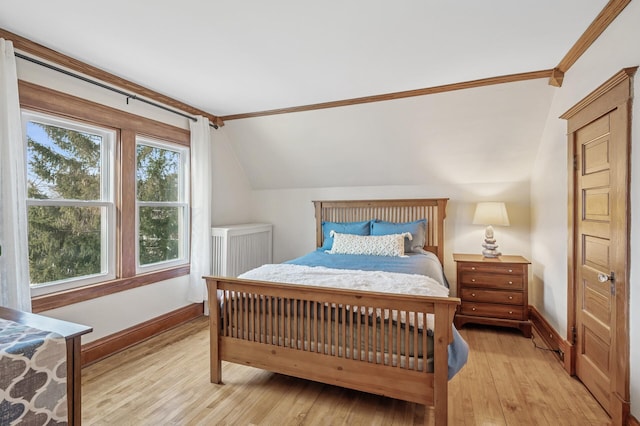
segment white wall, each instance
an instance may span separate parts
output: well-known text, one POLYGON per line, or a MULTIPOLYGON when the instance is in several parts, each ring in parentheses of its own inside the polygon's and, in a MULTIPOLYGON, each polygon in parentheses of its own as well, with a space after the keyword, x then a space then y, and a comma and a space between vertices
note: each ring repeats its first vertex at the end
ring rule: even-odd
POLYGON ((212 164, 213 170, 212 195, 212 226, 243 223, 251 222, 253 216, 251 200, 251 189, 246 176, 234 152, 223 126, 217 130, 212 130, 212 138, 214 145, 212 164))
MULTIPOLYGON (((184 276, 47 311, 41 314, 57 318, 91 326, 95 331, 82 337, 84 344, 128 328, 190 304, 187 299, 188 277, 184 276)), ((212 130, 212 140, 213 146, 211 163, 214 170, 212 189, 214 196, 212 200, 212 220, 214 224, 228 222, 247 222, 250 218, 250 192, 246 179, 223 131, 212 130)), ((18 78, 86 99, 183 128, 188 129, 189 124, 187 119, 139 102, 131 101, 127 104, 124 97, 81 81, 28 62, 18 59, 18 78)))
MULTIPOLYGON (((531 301, 559 332, 565 337, 567 329, 567 155, 566 122, 558 117, 623 68, 640 65, 640 51, 636 42, 640 39, 640 2, 631 2, 621 14, 594 44, 576 63, 565 76, 563 85, 555 94, 544 132, 531 183, 532 253, 534 264, 534 278, 531 301)), ((640 303, 639 281, 640 275, 640 215, 634 213, 640 205, 640 140, 637 136, 640 129, 640 106, 636 98, 632 118, 631 215, 630 337, 631 345, 631 382, 631 409, 633 416, 640 419, 640 310, 633 308, 640 303)), ((636 74, 635 83, 636 94, 640 85, 636 74)))
POLYGON ((257 190, 299 188, 419 185, 425 183, 451 183, 508 182, 529 180, 533 162, 554 91, 545 78, 535 79, 399 99, 331 108, 234 120, 229 120, 224 129, 247 174, 251 187, 257 190))
POLYGON ((496 237, 503 253, 530 256, 529 219, 529 183, 525 181, 485 184, 447 184, 442 182, 415 186, 388 186, 269 190, 253 191, 254 221, 274 223, 274 261, 278 262, 298 257, 315 249, 315 222, 312 200, 422 198, 449 197, 445 231, 445 272, 455 295, 455 265, 452 259, 452 253, 480 253, 484 234, 484 226, 471 225, 476 201, 505 201, 511 223, 511 227, 496 227, 496 237))
POLYGON ((189 304, 186 297, 188 288, 188 276, 183 276, 117 293, 43 312, 40 314, 93 327, 93 332, 83 336, 82 344, 87 343, 118 332, 185 306, 189 304))

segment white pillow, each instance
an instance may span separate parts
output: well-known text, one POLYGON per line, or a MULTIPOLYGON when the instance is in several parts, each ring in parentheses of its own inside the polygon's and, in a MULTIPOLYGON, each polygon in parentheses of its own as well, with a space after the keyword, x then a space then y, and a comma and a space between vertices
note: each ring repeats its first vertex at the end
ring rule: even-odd
POLYGON ((410 233, 384 235, 376 236, 366 236, 338 233, 332 230, 331 235, 333 238, 333 244, 331 249, 326 253, 335 254, 348 254, 365 255, 388 256, 405 256, 404 247, 404 238, 413 239, 410 233))

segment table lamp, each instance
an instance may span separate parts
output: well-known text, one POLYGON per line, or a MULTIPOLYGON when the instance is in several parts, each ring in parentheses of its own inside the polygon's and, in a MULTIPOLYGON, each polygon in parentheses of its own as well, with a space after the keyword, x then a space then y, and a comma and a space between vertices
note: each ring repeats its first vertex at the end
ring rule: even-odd
POLYGON ((482 253, 486 258, 494 258, 500 256, 502 253, 497 250, 498 246, 495 239, 493 225, 500 226, 510 226, 505 204, 502 202, 479 202, 476 207, 476 208, 472 223, 476 225, 487 225, 485 232, 485 236, 482 253))

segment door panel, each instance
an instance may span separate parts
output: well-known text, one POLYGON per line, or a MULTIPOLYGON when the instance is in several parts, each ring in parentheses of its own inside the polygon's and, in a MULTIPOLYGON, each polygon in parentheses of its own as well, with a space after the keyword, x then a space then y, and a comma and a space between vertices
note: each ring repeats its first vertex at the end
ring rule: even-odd
POLYGON ((608 179, 605 181, 593 182, 585 181, 584 184, 590 185, 591 189, 584 190, 584 205, 585 211, 584 218, 588 220, 597 221, 608 221, 610 216, 610 212, 609 208, 610 204, 610 196, 608 187, 598 187, 598 185, 609 185, 608 179))
POLYGON ((597 335, 587 328, 585 330, 585 334, 584 338, 586 351, 590 354, 589 359, 593 362, 594 366, 602 371, 608 371, 610 361, 608 344, 600 339, 597 335))
POLYGON ((606 271, 610 270, 610 251, 609 242, 607 239, 586 235, 584 237, 584 264, 596 270, 602 271, 606 271))
POLYGON ((603 294, 602 286, 597 286, 595 287, 587 285, 584 291, 585 298, 584 303, 584 309, 591 313, 592 319, 595 321, 591 323, 591 328, 598 329, 598 336, 608 332, 608 325, 611 320, 611 308, 607 294, 603 294))
POLYGON ((583 146, 584 152, 583 154, 584 158, 584 174, 587 175, 601 171, 605 171, 609 169, 609 142, 608 133, 601 138, 595 140, 583 146))

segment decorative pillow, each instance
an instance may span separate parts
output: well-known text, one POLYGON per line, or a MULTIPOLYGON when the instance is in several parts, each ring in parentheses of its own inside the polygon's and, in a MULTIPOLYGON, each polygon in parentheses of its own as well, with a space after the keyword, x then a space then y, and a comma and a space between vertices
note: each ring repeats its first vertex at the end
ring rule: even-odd
POLYGON ((334 254, 346 254, 365 255, 388 256, 404 256, 404 241, 405 237, 410 239, 412 238, 410 233, 375 236, 364 236, 349 234, 343 234, 330 231, 333 238, 333 244, 332 249, 327 253, 334 254))
POLYGON ((344 234, 365 235, 370 235, 370 221, 363 221, 361 222, 322 222, 323 238, 323 244, 321 248, 324 250, 329 250, 332 248, 333 238, 330 233, 333 231, 344 234))
POLYGON ((405 253, 412 252, 420 252, 426 242, 426 219, 421 219, 412 222, 400 223, 389 222, 377 220, 371 221, 371 230, 370 235, 387 235, 392 234, 411 233, 413 240, 405 239, 405 253))

